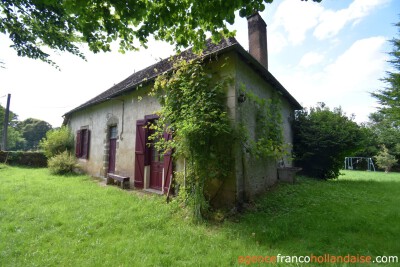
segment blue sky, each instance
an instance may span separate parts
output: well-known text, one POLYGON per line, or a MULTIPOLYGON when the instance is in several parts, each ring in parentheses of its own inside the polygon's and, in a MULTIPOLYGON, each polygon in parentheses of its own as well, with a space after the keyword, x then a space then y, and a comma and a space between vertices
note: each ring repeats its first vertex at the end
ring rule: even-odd
MULTIPOLYGON (((400 20, 400 0, 324 0, 320 3, 308 2, 297 0, 276 0, 271 4, 267 4, 265 10, 261 14, 267 24, 268 38, 269 70, 304 107, 315 106, 317 102, 324 102, 331 108, 341 106, 348 115, 354 114, 357 122, 367 121, 369 113, 374 112, 377 105, 369 93, 385 86, 380 80, 390 68, 386 61, 392 48, 388 41, 398 34, 393 24, 400 20)), ((5 62, 5 69, 0 69, 0 103, 5 107, 6 98, 1 96, 12 93, 11 110, 19 115, 20 120, 32 117, 48 121, 55 127, 61 125, 63 114, 119 82, 134 72, 142 69, 174 53, 173 48, 169 44, 151 41, 148 49, 122 54, 117 52, 94 54, 86 52, 87 62, 66 53, 53 53, 52 58, 61 66, 61 72, 42 62, 20 57, 9 47, 11 43, 5 35, 0 35, 0 59, 5 62)), ((247 49, 247 23, 245 19, 237 17, 232 29, 236 29, 238 41, 247 49)), ((87 49, 82 45, 83 51, 87 49)))

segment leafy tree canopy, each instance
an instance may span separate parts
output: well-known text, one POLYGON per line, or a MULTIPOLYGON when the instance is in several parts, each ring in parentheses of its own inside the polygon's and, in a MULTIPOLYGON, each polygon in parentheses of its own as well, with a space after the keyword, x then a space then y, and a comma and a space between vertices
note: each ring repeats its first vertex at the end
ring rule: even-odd
MULTIPOLYGON (((18 115, 13 112, 10 109, 9 116, 9 125, 14 126, 18 123, 18 115)), ((0 106, 0 130, 4 129, 3 128, 4 121, 5 115, 5 109, 1 104, 0 106)))
POLYGON ((70 152, 73 149, 74 139, 73 135, 67 127, 63 126, 63 127, 56 129, 51 130, 46 133, 46 137, 41 140, 39 145, 43 150, 45 155, 49 159, 53 157, 66 151, 70 152))
POLYGON ((28 119, 18 123, 17 127, 18 129, 22 134, 26 142, 24 149, 25 150, 33 150, 38 148, 39 144, 40 141, 45 137, 47 132, 52 129, 52 127, 48 122, 32 118, 28 118, 28 119))
POLYGON ((343 166, 344 158, 349 155, 357 151, 361 145, 362 133, 359 126, 350 118, 347 117, 340 108, 336 108, 332 111, 321 102, 317 107, 298 111, 296 113, 294 124, 294 142, 293 151, 296 165, 302 167, 304 173, 310 176, 322 179, 337 178, 340 170, 343 166))
MULTIPOLYGON (((270 3, 274 0, 241 0, 213 1, 179 0, 175 1, 165 0, 129 0, 125 1, 105 0, 82 1, 70 0, 1 0, 0 5, 0 32, 7 34, 13 43, 12 47, 16 50, 18 55, 42 60, 51 64, 55 64, 43 50, 44 45, 54 50, 67 51, 84 59, 84 56, 76 44, 80 42, 86 42, 92 52, 110 51, 110 44, 114 41, 119 41, 119 48, 121 52, 136 49, 135 41, 139 41, 141 46, 146 46, 149 36, 153 35, 156 39, 166 41, 174 45, 178 48, 193 45, 196 50, 200 50, 205 43, 206 33, 210 33, 214 41, 218 41, 222 36, 230 36, 234 34, 227 29, 227 24, 233 24, 235 20, 235 12, 239 11, 241 18, 250 15, 256 10, 263 11, 266 3, 270 3)), ((317 3, 322 0, 312 0, 317 3)))
POLYGON ((390 153, 395 153, 397 143, 400 144, 400 128, 396 127, 393 127, 391 119, 388 118, 388 116, 379 112, 376 112, 369 115, 370 122, 368 124, 369 128, 373 131, 374 135, 376 136, 375 141, 379 146, 379 147, 383 145, 388 149, 389 149, 390 153))
POLYGON ((389 172, 393 165, 395 165, 397 161, 394 155, 391 155, 386 147, 383 144, 382 149, 375 158, 378 166, 383 169, 386 171, 384 172, 389 172))
MULTIPOLYGON (((16 127, 18 123, 18 115, 11 111, 9 113, 9 122, 7 130, 7 149, 10 150, 17 150, 24 146, 25 144, 25 140, 22 135, 16 128, 16 127)), ((4 107, 0 105, 0 139, 2 139, 3 135, 4 125, 3 127, 5 115, 5 109, 4 107)))
MULTIPOLYGON (((388 54, 393 58, 388 61, 393 67, 393 71, 388 71, 386 77, 382 79, 388 86, 372 94, 372 96, 376 98, 378 102, 382 106, 379 110, 380 113, 384 114, 394 127, 400 127, 400 38, 394 38, 390 41, 393 45, 393 50, 388 54)), ((400 22, 396 23, 398 24, 394 24, 399 28, 398 32, 400 37, 400 22)))

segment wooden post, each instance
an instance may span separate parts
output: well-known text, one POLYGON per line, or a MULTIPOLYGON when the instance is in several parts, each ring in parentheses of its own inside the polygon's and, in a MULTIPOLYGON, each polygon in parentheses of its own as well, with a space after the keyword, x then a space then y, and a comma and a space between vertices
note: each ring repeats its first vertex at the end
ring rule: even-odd
POLYGON ((7 150, 7 132, 8 128, 9 114, 9 110, 11 94, 8 94, 7 99, 7 105, 6 105, 4 121, 3 126, 2 146, 2 150, 5 151, 7 150))

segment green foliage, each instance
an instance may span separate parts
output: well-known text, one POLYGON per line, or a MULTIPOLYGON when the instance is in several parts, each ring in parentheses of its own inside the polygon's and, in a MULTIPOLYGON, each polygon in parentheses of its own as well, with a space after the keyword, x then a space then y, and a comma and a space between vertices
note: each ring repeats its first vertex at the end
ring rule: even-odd
POLYGON ((394 155, 389 154, 389 152, 387 148, 383 145, 381 150, 375 157, 378 167, 379 167, 385 170, 385 172, 389 172, 393 166, 397 163, 397 161, 394 155))
POLYGON ((40 120, 32 118, 29 118, 23 121, 19 122, 18 121, 17 127, 19 131, 20 132, 21 132, 23 137, 26 141, 23 148, 25 150, 37 150, 40 142, 46 135, 47 132, 52 129, 51 125, 45 121, 40 120))
POLYGON ((360 149, 355 152, 354 154, 348 156, 368 157, 372 157, 371 158, 378 153, 379 149, 379 137, 378 133, 374 131, 374 130, 369 123, 362 123, 360 126, 360 131, 361 135, 360 140, 360 149))
MULTIPOLYGON (((18 121, 18 115, 11 111, 10 110, 9 120, 9 124, 7 134, 8 135, 7 142, 7 150, 11 151, 14 150, 37 150, 40 142, 45 136, 47 131, 51 130, 52 128, 50 124, 44 121, 36 119, 30 118, 23 121, 18 121)), ((3 134, 3 126, 4 120, 5 108, 0 105, 0 139, 3 134)))
MULTIPOLYGON (((362 126, 362 129, 364 133, 364 137, 362 139, 362 149, 356 154, 359 156, 367 156, 369 157, 376 156, 381 149, 382 146, 384 146, 388 149, 388 153, 394 155, 398 161, 400 158, 400 127, 394 126, 390 118, 385 114, 381 112, 378 112, 370 114, 368 123, 362 126)), ((398 166, 394 166, 393 171, 399 171, 398 166)))
POLYGON ((197 219, 201 217, 201 213, 208 209, 204 197, 204 185, 212 179, 223 179, 231 173, 232 151, 232 140, 233 130, 226 109, 225 95, 230 79, 220 77, 206 69, 200 60, 195 60, 188 62, 182 60, 176 62, 173 71, 159 76, 156 80, 152 94, 158 97, 162 107, 159 113, 160 118, 155 125, 150 126, 155 132, 151 138, 159 140, 156 145, 159 150, 165 151, 172 149, 177 156, 186 159, 188 163, 186 185, 185 189, 193 205, 197 219), (173 140, 163 139, 163 132, 173 134, 173 140))
MULTIPOLYGON (((7 150, 19 150, 23 148, 26 142, 22 134, 19 130, 17 126, 18 124, 18 115, 11 111, 10 110, 9 116, 9 120, 7 132, 7 150)), ((0 105, 0 138, 4 137, 3 136, 3 128, 5 113, 5 108, 0 105)))
POLYGON ((277 93, 273 93, 272 97, 268 99, 260 98, 250 91, 247 90, 243 84, 240 89, 240 93, 246 96, 251 102, 252 106, 256 106, 256 119, 255 140, 252 140, 249 136, 249 132, 245 125, 239 125, 239 138, 247 150, 257 158, 266 158, 281 159, 282 157, 287 155, 288 147, 290 145, 284 143, 283 134, 283 125, 281 111, 281 104, 280 99, 277 93))
MULTIPOLYGON (((14 127, 17 125, 18 121, 18 115, 16 114, 10 110, 9 115, 9 126, 14 127)), ((1 104, 0 107, 0 129, 2 132, 4 122, 5 114, 5 109, 1 104)))
POLYGON ((323 104, 309 110, 306 109, 296 112, 293 130, 294 130, 294 155, 296 164, 303 168, 303 172, 307 175, 318 178, 323 179, 337 178, 343 165, 344 158, 349 155, 357 151, 360 147, 361 133, 360 128, 356 123, 346 116, 340 108, 336 108, 332 111, 323 104))
MULTIPOLYGON (((211 33, 212 38, 216 43, 223 36, 230 36, 234 34, 228 30, 227 24, 233 24, 235 20, 235 12, 239 11, 241 18, 252 14, 256 10, 262 11, 265 7, 264 2, 269 4, 273 0, 229 1, 197 1, 193 0, 179 1, 160 0, 156 1, 110 1, 104 0, 82 1, 21 0, 17 1, 8 0, 0 2, 0 13, 2 14, 0 22, 0 32, 9 35, 19 56, 25 56, 54 64, 49 58, 49 54, 42 50, 44 45, 54 50, 66 51, 84 58, 75 42, 86 42, 92 52, 110 51, 110 43, 119 40, 119 48, 121 52, 138 48, 134 41, 139 41, 141 46, 145 46, 150 35, 154 35, 154 39, 166 41, 177 46, 177 48, 193 45, 196 50, 203 48, 207 34, 211 33)), ((312 0, 317 3, 322 0, 312 0)))
POLYGON ((8 151, 17 150, 22 150, 26 143, 26 141, 23 136, 21 132, 19 132, 16 128, 9 126, 7 132, 7 149, 8 151))
POLYGON ((390 120, 391 124, 396 127, 400 127, 400 101, 399 103, 400 95, 400 31, 400 22, 394 25, 398 27, 399 38, 394 38, 390 41, 393 45, 393 50, 388 54, 393 58, 388 61, 393 67, 394 71, 387 71, 387 77, 381 79, 389 86, 374 93, 371 95, 376 98, 381 106, 379 112, 385 115, 388 120, 390 120))
POLYGON ((78 166, 76 162, 76 159, 74 155, 67 151, 65 151, 52 157, 48 160, 48 165, 49 171, 53 174, 57 175, 72 174, 78 166))
POLYGON ((41 152, 33 152, 15 151, 11 151, 3 152, 5 151, 0 151, 0 162, 2 163, 6 163, 12 165, 20 166, 39 167, 46 167, 47 165, 47 159, 45 155, 41 152))
POLYGON ((45 155, 49 158, 50 158, 65 151, 72 151, 73 146, 74 142, 74 138, 68 127, 64 126, 60 127, 62 128, 52 130, 47 132, 46 134, 46 138, 42 139, 40 143, 40 147, 44 150, 45 155))

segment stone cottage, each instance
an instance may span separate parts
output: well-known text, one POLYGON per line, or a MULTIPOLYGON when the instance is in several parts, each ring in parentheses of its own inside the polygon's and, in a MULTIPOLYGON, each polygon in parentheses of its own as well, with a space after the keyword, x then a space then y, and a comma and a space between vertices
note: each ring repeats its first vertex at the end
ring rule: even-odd
MULTIPOLYGON (((64 122, 75 134, 76 154, 82 167, 89 175, 106 178, 109 172, 130 178, 130 187, 163 193, 167 191, 174 170, 181 168, 179 162, 174 164, 173 155, 169 154, 161 158, 148 139, 148 130, 143 126, 157 118, 154 113, 161 108, 156 98, 147 95, 159 74, 171 69, 173 63, 166 59, 133 74, 109 89, 65 114, 64 122)), ((285 143, 292 143, 291 121, 295 110, 301 109, 301 105, 293 97, 268 70, 267 36, 265 23, 259 14, 256 13, 248 18, 249 53, 234 38, 224 39, 219 44, 208 43, 202 54, 203 62, 222 72, 220 76, 231 76, 234 82, 229 85, 226 105, 230 117, 234 121, 243 123, 254 136, 255 114, 250 102, 240 98, 240 89, 243 85, 259 98, 269 99, 276 92, 280 99, 285 143)), ((263 160, 254 158, 238 149, 234 157, 234 175, 224 183, 217 185, 214 191, 216 201, 230 205, 241 203, 263 192, 277 181, 277 162, 273 160, 263 160)), ((189 49, 182 53, 181 57, 189 60, 199 57, 189 49)))

